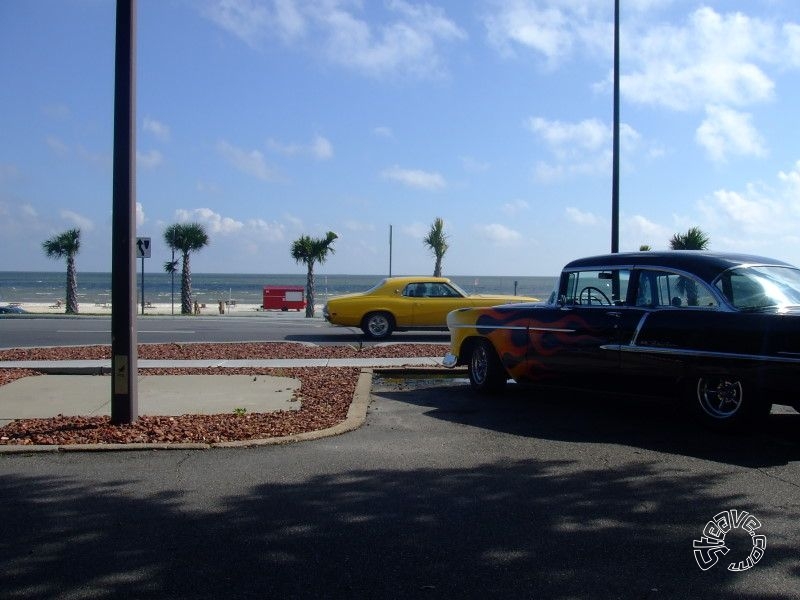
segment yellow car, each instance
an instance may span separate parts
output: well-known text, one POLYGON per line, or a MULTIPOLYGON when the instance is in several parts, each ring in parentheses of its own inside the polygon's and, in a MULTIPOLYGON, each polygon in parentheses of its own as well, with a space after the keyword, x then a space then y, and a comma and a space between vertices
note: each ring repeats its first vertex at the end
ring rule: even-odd
POLYGON ((478 307, 521 302, 537 302, 538 298, 508 295, 469 295, 449 279, 440 277, 392 277, 383 280, 370 290, 331 298, 325 305, 323 311, 323 317, 333 325, 359 327, 367 337, 374 339, 388 338, 394 330, 427 329, 446 329, 446 317, 450 311, 464 307, 478 307))

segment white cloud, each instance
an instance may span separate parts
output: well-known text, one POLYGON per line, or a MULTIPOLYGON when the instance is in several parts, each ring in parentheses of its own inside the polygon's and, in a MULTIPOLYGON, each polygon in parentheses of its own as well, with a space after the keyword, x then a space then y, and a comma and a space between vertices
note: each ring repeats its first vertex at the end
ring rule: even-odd
POLYGON ((414 238, 421 239, 425 238, 430 230, 430 226, 420 222, 416 222, 411 224, 407 225, 401 227, 401 231, 405 234, 409 236, 414 238))
POLYGON ((579 225, 586 226, 594 226, 603 224, 603 220, 595 214, 578 209, 574 207, 567 207, 565 210, 566 215, 569 220, 579 225))
MULTIPOLYGON (((590 56, 611 54, 613 14, 606 3, 577 0, 551 0, 544 2, 533 0, 493 0, 489 5, 493 11, 483 17, 489 42, 505 56, 515 56, 525 51, 543 57, 545 66, 553 69, 579 52, 583 52, 590 56)), ((632 9, 627 3, 626 10, 632 9)))
POLYGON ((94 230, 94 224, 92 220, 73 211, 67 210, 61 210, 59 214, 65 220, 76 226, 84 232, 88 232, 94 230))
POLYGON ((356 220, 349 219, 344 222, 344 228, 347 230, 357 232, 374 231, 375 229, 374 224, 361 222, 356 220))
POLYGON ((145 216, 142 204, 140 202, 136 202, 136 226, 139 227, 143 225, 145 221, 145 216))
POLYGON ((432 190, 442 189, 446 187, 446 182, 444 178, 441 174, 434 172, 427 172, 422 170, 408 169, 404 169, 398 166, 394 166, 383 171, 382 176, 387 179, 399 182, 407 186, 421 189, 432 190))
POLYGON ((611 128, 597 119, 589 119, 576 123, 566 123, 559 121, 552 121, 539 117, 532 117, 526 121, 526 126, 543 140, 559 154, 565 155, 576 147, 584 150, 593 151, 609 146, 612 135, 611 128))
POLYGON ((391 128, 387 126, 378 126, 374 127, 372 131, 375 136, 390 139, 394 138, 393 132, 391 128))
POLYGON ((276 179, 276 175, 273 171, 266 163, 262 154, 258 150, 247 151, 234 146, 226 141, 220 141, 217 146, 218 151, 232 166, 244 173, 248 174, 265 181, 271 181, 276 179))
POLYGON ((331 142, 323 136, 317 135, 309 144, 291 143, 283 143, 273 139, 267 140, 267 146, 272 150, 287 156, 304 155, 311 156, 319 160, 327 160, 333 157, 334 152, 331 142))
MULTIPOLYGON (((544 142, 554 157, 555 163, 539 161, 535 168, 535 177, 542 182, 551 182, 570 176, 605 175, 610 171, 612 156, 613 134, 612 128, 597 119, 588 119, 578 122, 566 122, 549 120, 539 117, 531 117, 524 122, 525 126, 544 142)), ((657 150, 647 148, 648 144, 643 141, 639 133, 624 122, 620 127, 620 147, 621 159, 627 166, 635 158, 642 156, 652 157, 657 155, 657 150), (639 150, 645 145, 645 150, 639 150)))
POLYGON ((48 136, 46 139, 46 143, 50 149, 60 156, 65 156, 70 153, 70 149, 68 145, 62 140, 54 136, 48 136))
POLYGON ((655 249, 663 249, 674 232, 668 228, 652 221, 641 215, 634 215, 634 216, 622 219, 623 239, 633 240, 636 248, 644 244, 649 245, 655 249))
POLYGON ((711 106, 706 107, 706 118, 696 131, 696 140, 706 151, 711 159, 717 162, 725 161, 728 155, 733 155, 763 157, 766 153, 765 142, 751 123, 751 116, 723 106, 711 106))
POLYGON ((227 234, 233 234, 238 232, 244 227, 243 223, 229 217, 224 217, 208 208, 197 208, 192 210, 180 209, 176 210, 175 215, 176 219, 180 222, 186 222, 195 221, 205 225, 210 233, 227 234))
POLYGON ((526 211, 530 209, 529 203, 520 199, 505 203, 501 207, 501 211, 507 215, 511 216, 515 216, 521 213, 526 211))
POLYGON ((252 219, 247 221, 247 227, 255 233, 261 239, 265 239, 271 242, 283 241, 285 238, 285 226, 275 221, 270 222, 260 219, 252 219))
POLYGON ((251 46, 256 46, 262 37, 264 28, 268 26, 272 17, 263 3, 256 0, 216 0, 205 3, 203 11, 205 16, 220 27, 251 46))
POLYGON ((686 110, 700 108, 708 104, 743 106, 768 100, 773 96, 774 83, 764 71, 764 66, 788 55, 787 47, 778 45, 779 31, 772 23, 738 13, 720 14, 708 7, 702 7, 692 13, 687 24, 683 27, 664 25, 652 28, 641 35, 623 35, 625 47, 620 51, 626 59, 620 82, 623 95, 635 102, 657 105, 676 110, 686 110))
POLYGON ((207 4, 204 15, 219 26, 255 48, 263 41, 273 36, 290 45, 302 44, 319 51, 324 59, 371 75, 382 75, 390 73, 404 73, 422 76, 438 75, 442 70, 443 60, 439 44, 465 39, 466 35, 452 20, 448 19, 441 8, 427 4, 413 4, 400 0, 391 0, 384 5, 386 12, 383 23, 377 25, 369 22, 359 14, 365 9, 361 2, 302 0, 294 2, 287 0, 276 0, 271 6, 250 0, 215 0, 207 4))
POLYGON ((495 223, 481 226, 476 226, 477 235, 481 238, 498 245, 512 245, 520 242, 523 238, 522 234, 517 231, 500 224, 495 223))
POLYGON ((146 116, 143 121, 143 127, 144 131, 150 133, 159 140, 163 142, 169 141, 171 136, 170 128, 166 125, 156 120, 146 116))
POLYGON ((148 169, 156 168, 162 164, 163 160, 162 154, 158 150, 154 149, 145 154, 137 152, 136 157, 137 165, 143 168, 148 169))

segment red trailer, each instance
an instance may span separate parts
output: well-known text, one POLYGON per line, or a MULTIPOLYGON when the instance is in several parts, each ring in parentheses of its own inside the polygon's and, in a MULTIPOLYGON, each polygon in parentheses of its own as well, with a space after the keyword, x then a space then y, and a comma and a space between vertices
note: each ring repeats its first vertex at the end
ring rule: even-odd
POLYGON ((290 309, 303 310, 306 305, 303 286, 269 286, 263 288, 263 298, 262 307, 264 310, 273 309, 278 309, 285 311, 290 309))

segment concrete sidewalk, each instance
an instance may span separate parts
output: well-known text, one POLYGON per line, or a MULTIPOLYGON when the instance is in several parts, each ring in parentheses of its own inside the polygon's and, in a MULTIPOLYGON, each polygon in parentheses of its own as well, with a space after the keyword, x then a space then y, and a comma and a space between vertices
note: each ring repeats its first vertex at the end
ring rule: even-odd
MULTIPOLYGON (((395 358, 228 360, 139 360, 138 403, 140 415, 176 416, 186 414, 233 414, 238 408, 253 413, 300 409, 302 401, 295 398, 295 392, 300 386, 299 380, 291 377, 241 375, 200 375, 148 376, 145 371, 152 368, 243 368, 356 367, 371 375, 371 368, 431 368, 441 366, 441 357, 395 358)), ((22 378, 0 387, 0 427, 13 420, 78 415, 85 416, 110 415, 111 380, 110 375, 110 360, 70 360, 66 361, 0 361, 0 368, 15 368, 36 370, 46 375, 22 378)), ((358 407, 352 417, 353 421, 344 425, 345 430, 355 428, 363 421, 368 403, 371 378, 361 378, 353 404, 358 407)), ((0 444, 0 452, 14 448, 0 444)))

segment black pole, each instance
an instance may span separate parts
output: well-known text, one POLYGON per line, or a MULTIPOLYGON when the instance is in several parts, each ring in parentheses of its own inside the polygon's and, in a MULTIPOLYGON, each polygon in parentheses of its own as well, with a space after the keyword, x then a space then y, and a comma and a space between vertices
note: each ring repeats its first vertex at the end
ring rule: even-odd
POLYGON ((175 251, 173 247, 172 251, 171 270, 170 272, 171 276, 171 313, 174 317, 174 286, 175 262, 175 251))
POLYGON ((145 313, 145 304, 144 281, 144 256, 142 256, 141 261, 141 313, 143 317, 145 313))
POLYGON ((112 340, 111 421, 115 424, 133 423, 138 417, 136 305, 135 224, 135 88, 136 0, 117 0, 116 17, 114 124, 112 245, 112 303, 111 336, 112 340))
POLYGON ((619 101, 619 0, 615 0, 614 31, 614 72, 613 77, 614 81, 613 102, 613 144, 612 159, 613 163, 612 172, 612 214, 611 253, 619 253, 619 120, 620 116, 619 101))
POLYGON ((393 276, 392 275, 392 225, 390 225, 389 228, 389 277, 393 276))

